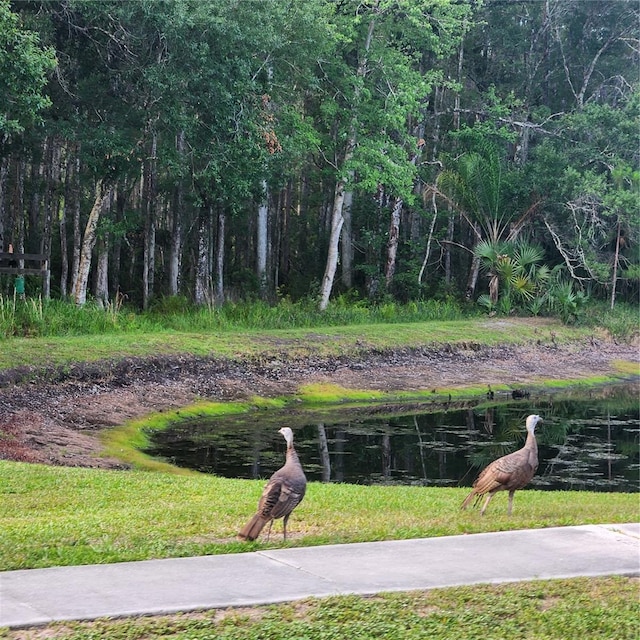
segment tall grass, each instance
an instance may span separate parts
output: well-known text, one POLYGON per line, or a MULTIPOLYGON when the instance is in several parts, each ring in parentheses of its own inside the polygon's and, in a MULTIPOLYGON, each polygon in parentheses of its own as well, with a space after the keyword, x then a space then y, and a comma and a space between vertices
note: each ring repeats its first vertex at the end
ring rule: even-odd
MULTIPOLYGON (((316 301, 310 298, 295 302, 285 299, 274 305, 259 301, 232 303, 216 306, 195 307, 182 297, 160 298, 147 311, 141 312, 125 306, 118 300, 103 307, 91 302, 81 307, 69 302, 36 298, 24 300, 0 296, 0 339, 19 336, 41 337, 94 335, 98 334, 170 331, 193 332, 221 332, 233 330, 288 329, 370 324, 383 324, 458 320, 483 316, 479 306, 464 306, 452 300, 424 300, 401 304, 391 301, 375 304, 364 301, 337 297, 325 312, 318 312, 316 301)), ((638 334, 638 308, 631 305, 619 305, 612 311, 607 306, 595 303, 581 324, 603 327, 616 337, 627 339, 638 334)))
POLYGON ((273 306, 260 301, 235 303, 228 303, 219 307, 209 308, 183 307, 180 313, 167 313, 164 305, 155 306, 149 313, 147 317, 153 317, 167 328, 182 330, 231 329, 239 328, 250 329, 284 329, 363 324, 413 322, 433 320, 456 320, 475 315, 454 303, 431 300, 411 303, 406 305, 391 303, 372 305, 361 303, 349 303, 339 299, 324 312, 318 312, 315 301, 308 299, 293 303, 286 299, 273 306))
POLYGON ((612 311, 608 303, 598 302, 591 305, 588 312, 582 323, 588 326, 597 326, 603 328, 608 331, 611 335, 621 339, 626 340, 638 335, 640 328, 640 310, 638 306, 624 303, 617 304, 612 311))
POLYGON ((158 300, 147 312, 137 312, 122 305, 117 301, 104 308, 90 302, 82 307, 59 300, 0 298, 0 338, 19 336, 61 336, 84 335, 124 332, 146 332, 167 330, 188 331, 222 331, 234 329, 282 329, 361 324, 463 319, 473 314, 454 303, 431 300, 404 305, 388 303, 382 305, 354 304, 339 300, 323 313, 319 312, 314 301, 306 300, 295 303, 285 300, 273 306, 262 302, 229 303, 214 307, 195 307, 182 298, 169 298, 158 300))

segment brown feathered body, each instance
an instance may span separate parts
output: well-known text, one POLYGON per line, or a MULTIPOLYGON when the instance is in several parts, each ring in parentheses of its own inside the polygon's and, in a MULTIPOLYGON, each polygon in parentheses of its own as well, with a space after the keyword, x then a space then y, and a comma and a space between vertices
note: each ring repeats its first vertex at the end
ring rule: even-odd
POLYGON ((251 541, 257 539, 265 525, 269 523, 269 533, 274 519, 283 518, 283 530, 284 540, 286 540, 287 524, 289 517, 294 509, 303 500, 306 490, 306 478, 293 444, 293 434, 290 428, 284 427, 278 431, 285 437, 287 442, 286 461, 284 465, 272 475, 263 490, 256 513, 242 529, 238 535, 239 539, 251 541))
POLYGON ((508 514, 510 515, 512 511, 513 498, 515 491, 524 487, 531 481, 538 467, 538 451, 535 433, 536 424, 541 420, 540 416, 532 415, 527 418, 527 438, 525 444, 521 449, 500 458, 489 464, 480 474, 474 483, 472 490, 465 499, 461 508, 465 510, 474 499, 476 503, 483 496, 487 496, 480 513, 483 515, 492 497, 499 491, 509 491, 508 514))

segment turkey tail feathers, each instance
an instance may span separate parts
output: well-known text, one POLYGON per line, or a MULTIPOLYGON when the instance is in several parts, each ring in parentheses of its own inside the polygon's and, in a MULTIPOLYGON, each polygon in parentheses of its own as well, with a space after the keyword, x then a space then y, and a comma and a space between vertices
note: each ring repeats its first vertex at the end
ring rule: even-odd
POLYGON ((245 540, 252 541, 257 539, 268 520, 263 517, 259 514, 255 514, 252 518, 242 529, 238 534, 238 538, 245 540))
POLYGON ((479 498, 479 496, 477 495, 475 490, 472 490, 467 496, 463 502, 461 506, 461 509, 466 509, 471 503, 474 498, 476 499, 476 503, 479 498))

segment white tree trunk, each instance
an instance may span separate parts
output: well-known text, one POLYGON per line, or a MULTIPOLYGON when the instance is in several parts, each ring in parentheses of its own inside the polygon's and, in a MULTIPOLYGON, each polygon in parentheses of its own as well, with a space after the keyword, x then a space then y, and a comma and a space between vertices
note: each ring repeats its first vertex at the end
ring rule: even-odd
POLYGON ((350 289, 353 284, 353 275, 352 271, 353 255, 352 226, 352 218, 351 213, 353 198, 353 191, 350 190, 345 192, 343 208, 343 216, 344 220, 342 232, 341 253, 341 268, 342 282, 346 289, 350 289))
POLYGON ((385 276, 386 290, 388 291, 392 283, 395 272, 399 236, 400 218, 403 205, 403 200, 397 197, 392 210, 387 247, 387 258, 385 270, 385 276))
MULTIPOLYGON (((184 210, 184 185, 181 178, 175 189, 173 208, 173 219, 169 263, 169 291, 171 296, 177 296, 180 289, 180 275, 182 259, 183 229, 183 222, 182 218, 184 210)), ((185 137, 184 131, 181 131, 176 138, 176 149, 181 159, 184 153, 185 137)))
POLYGON ((475 224, 474 229, 476 236, 476 240, 474 244, 473 256, 466 287, 465 296, 465 300, 472 300, 476 289, 480 268, 480 259, 475 252, 475 247, 480 237, 479 225, 475 224))
POLYGON ((431 245, 434 233, 435 226, 438 214, 436 195, 435 188, 432 192, 432 206, 433 214, 430 227, 425 254, 418 277, 418 284, 422 284, 423 277, 427 266, 430 255, 431 245))
POLYGON ((338 262, 340 237, 344 219, 342 212, 344 204, 345 194, 346 179, 342 178, 338 182, 335 189, 334 202, 332 211, 331 228, 325 271, 321 285, 319 310, 322 311, 326 310, 333 285, 338 262))
POLYGON ((267 290, 267 263, 268 241, 268 188, 266 180, 262 180, 263 196, 263 200, 258 208, 257 221, 257 236, 256 241, 257 261, 256 270, 261 296, 264 300, 267 290))
POLYGON ((96 183, 94 202, 86 225, 81 247, 78 274, 74 287, 73 294, 75 305, 82 306, 86 303, 88 279, 91 266, 91 261, 92 251, 96 241, 96 232, 101 213, 110 200, 113 189, 113 185, 103 189, 102 181, 100 180, 96 183))
POLYGON ((209 222, 211 214, 210 207, 208 207, 206 212, 201 212, 199 221, 198 232, 198 250, 194 297, 195 304, 202 305, 206 303, 209 297, 210 283, 209 250, 209 222))

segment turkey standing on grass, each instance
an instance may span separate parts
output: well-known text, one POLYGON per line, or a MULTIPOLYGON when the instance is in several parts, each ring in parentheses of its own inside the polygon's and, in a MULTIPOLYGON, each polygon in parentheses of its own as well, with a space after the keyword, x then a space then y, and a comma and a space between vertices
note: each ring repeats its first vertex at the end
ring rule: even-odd
POLYGON ((293 431, 288 427, 284 427, 279 430, 287 442, 286 463, 272 475, 265 487, 259 501, 257 513, 253 517, 242 529, 237 536, 241 539, 251 541, 257 539, 265 525, 269 522, 268 539, 271 528, 274 519, 283 518, 284 539, 286 542, 287 524, 289 517, 294 509, 303 499, 306 489, 306 479, 293 444, 293 431))
POLYGON ((526 421, 527 437, 524 447, 519 450, 498 459, 488 465, 480 474, 474 483, 472 491, 465 499, 461 508, 466 509, 474 498, 476 505, 481 496, 487 495, 486 499, 481 510, 483 516, 492 496, 498 491, 505 490, 509 491, 508 504, 508 515, 511 515, 514 492, 522 488, 530 482, 533 477, 538 466, 538 455, 537 444, 534 431, 538 422, 543 421, 539 415, 529 415, 526 421))

